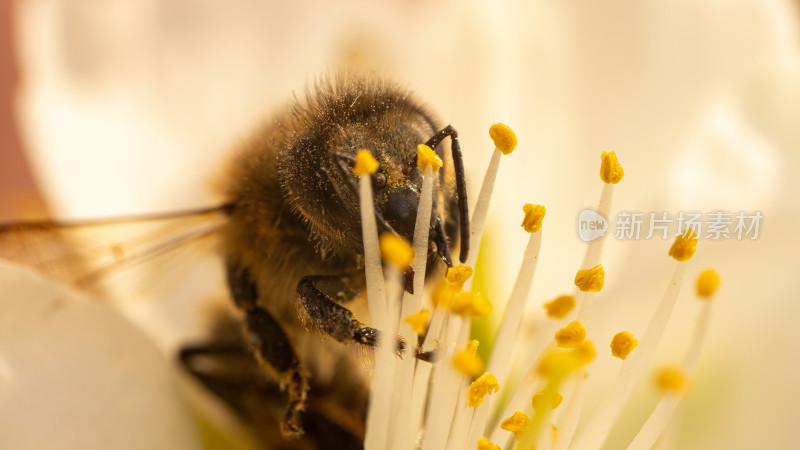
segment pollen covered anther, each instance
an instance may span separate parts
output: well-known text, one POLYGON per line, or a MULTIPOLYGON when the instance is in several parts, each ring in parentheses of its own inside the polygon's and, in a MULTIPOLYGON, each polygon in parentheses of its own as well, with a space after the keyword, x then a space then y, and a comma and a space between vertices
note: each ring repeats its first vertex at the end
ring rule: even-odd
POLYGON ((601 264, 588 269, 579 270, 576 275, 574 283, 582 292, 599 292, 602 288, 604 284, 604 270, 601 264))
POLYGON ((546 210, 544 206, 540 205, 536 205, 528 203, 523 206, 523 211, 525 216, 521 225, 527 232, 532 233, 539 231, 542 227, 542 223, 545 216, 546 210))
POLYGON ((720 279, 717 273, 712 269, 705 269, 699 276, 697 280, 696 291, 699 296, 705 299, 709 299, 715 292, 719 286, 720 282, 720 279))
POLYGON ((555 339, 558 345, 559 346, 565 348, 575 348, 583 342, 586 336, 586 329, 580 321, 571 322, 555 333, 555 339))
POLYGON ((592 341, 588 340, 585 340, 575 348, 572 352, 573 356, 577 362, 581 366, 591 363, 594 359, 596 355, 596 349, 592 341))
POLYGON ((431 167, 433 172, 436 173, 443 165, 441 158, 428 146, 424 144, 419 144, 417 147, 417 164, 420 170, 424 172, 427 167, 431 167))
POLYGON ((403 322, 411 325, 414 332, 418 335, 423 335, 426 333, 429 322, 431 316, 430 311, 426 309, 423 309, 418 312, 410 315, 404 318, 403 322))
POLYGON ((501 447, 495 444, 490 441, 485 437, 481 437, 478 442, 477 446, 478 450, 501 450, 501 447))
POLYGON ((537 368, 537 373, 551 380, 559 380, 565 377, 580 366, 579 362, 571 352, 557 351, 551 351, 542 358, 537 368))
MULTIPOLYGON (((544 400, 545 396, 544 391, 540 391, 533 394, 532 399, 532 406, 534 411, 538 413, 539 412, 545 411, 545 407, 544 400)), ((552 399, 552 401, 550 405, 550 409, 555 409, 561 404, 563 400, 563 396, 560 392, 556 392, 552 399)))
POLYGON ((603 182, 609 184, 617 184, 624 177, 624 172, 617 159, 615 152, 603 152, 601 156, 601 161, 600 176, 603 182))
POLYGON ((501 123, 494 123, 489 130, 490 137, 493 141, 497 149, 505 155, 511 154, 517 145, 517 138, 515 132, 509 127, 501 123))
POLYGON ((696 251, 697 239, 697 235, 691 228, 687 228, 683 233, 676 238, 668 253, 672 257, 678 261, 686 261, 690 260, 696 251))
POLYGON ((505 419, 500 423, 500 428, 514 433, 515 439, 519 440, 525 429, 530 420, 528 416, 524 412, 516 411, 512 416, 505 419))
POLYGON ((464 284, 473 274, 473 268, 462 264, 457 266, 449 267, 446 272, 445 277, 447 285, 457 290, 462 289, 464 284))
POLYGON ((625 360, 628 356, 638 345, 638 341, 634 336, 634 335, 626 331, 618 333, 613 337, 610 345, 612 356, 625 360))
POLYGON ((549 317, 558 319, 563 318, 575 307, 575 300, 573 296, 567 295, 562 295, 551 301, 544 304, 547 314, 549 317))
POLYGON ((665 391, 672 392, 677 392, 684 389, 686 382, 686 374, 680 367, 669 367, 659 371, 656 376, 656 382, 659 388, 665 391))
POLYGON ((391 233, 385 233, 380 236, 380 247, 383 258, 400 269, 404 269, 410 265, 414 257, 414 253, 410 244, 403 238, 391 233))
POLYGON ((453 359, 453 365, 460 373, 468 377, 473 377, 479 374, 483 369, 483 363, 477 354, 477 350, 479 345, 479 341, 475 340, 470 341, 465 349, 457 354, 453 359))
POLYGON ((370 150, 360 150, 356 155, 356 161, 353 167, 353 172, 357 175, 371 174, 376 172, 379 166, 379 164, 371 154, 370 150))
POLYGON ((495 376, 491 372, 486 372, 470 384, 468 391, 468 407, 476 407, 483 404, 483 396, 498 392, 500 388, 495 376))
POLYGON ((464 316, 468 315, 472 317, 480 317, 488 315, 492 310, 492 306, 491 302, 478 292, 470 291, 463 291, 455 295, 455 296, 450 303, 450 309, 452 313, 464 316))

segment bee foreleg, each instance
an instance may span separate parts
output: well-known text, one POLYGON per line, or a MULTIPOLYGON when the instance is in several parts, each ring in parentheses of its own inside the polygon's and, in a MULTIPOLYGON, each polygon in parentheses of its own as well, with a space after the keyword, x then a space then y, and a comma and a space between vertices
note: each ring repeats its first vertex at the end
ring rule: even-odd
POLYGON ((293 437, 303 434, 303 429, 300 423, 299 413, 305 409, 308 386, 308 375, 303 368, 288 337, 280 325, 268 311, 258 306, 258 291, 248 271, 228 262, 228 283, 236 304, 245 311, 245 324, 244 337, 254 355, 262 367, 280 383, 282 389, 288 392, 289 402, 281 422, 281 431, 284 436, 293 437))
MULTIPOLYGON (((352 311, 336 302, 333 297, 324 292, 320 285, 331 287, 331 283, 341 283, 346 278, 338 276, 305 276, 298 285, 298 311, 301 317, 312 324, 322 332, 341 342, 354 342, 372 347, 377 345, 380 334, 378 330, 365 326, 354 317, 352 311)), ((433 352, 423 352, 417 348, 415 355, 419 360, 430 361, 436 357, 433 352)), ((399 355, 406 345, 402 338, 398 337, 396 347, 399 355)))

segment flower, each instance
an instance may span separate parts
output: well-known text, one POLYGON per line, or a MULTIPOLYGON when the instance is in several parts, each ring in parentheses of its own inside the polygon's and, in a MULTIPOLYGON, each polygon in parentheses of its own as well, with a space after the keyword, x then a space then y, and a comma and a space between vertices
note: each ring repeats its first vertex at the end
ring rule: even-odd
MULTIPOLYGON (((277 6, 265 3, 232 9, 226 1, 181 4, 153 1, 126 6, 119 2, 8 2, 17 23, 4 29, 15 34, 20 90, 14 95, 20 136, 53 215, 77 217, 175 210, 213 202, 201 188, 237 139, 293 90, 300 92, 310 76, 344 60, 382 65, 432 103, 443 119, 459 127, 463 143, 480 141, 484 124, 498 118, 520 125, 520 138, 536 151, 521 152, 498 182, 495 203, 508 202, 524 179, 523 194, 548 205, 549 223, 568 223, 596 182, 596 167, 583 166, 587 154, 614 147, 624 157, 628 180, 641 188, 620 190, 621 203, 641 210, 683 208, 761 209, 769 219, 769 229, 757 242, 712 242, 698 256, 724 273, 729 309, 719 317, 693 391, 705 394, 687 397, 686 420, 677 423, 676 448, 779 446, 797 439, 797 428, 772 416, 790 416, 798 402, 793 389, 799 352, 786 352, 777 372, 771 351, 773 330, 782 330, 782 342, 797 342, 795 289, 791 281, 800 220, 796 207, 798 161, 794 150, 800 145, 797 35, 798 23, 795 5, 783 0, 720 2, 705 0, 680 4, 666 0, 649 2, 645 9, 614 1, 599 4, 533 3, 394 2, 383 5, 324 4, 311 0, 277 6), (136 171, 118 168, 147 168, 147 185, 136 171), (754 309, 752 299, 766 299, 754 309), (297 54, 309 63, 297 65, 297 54)), ((652 243, 608 247, 604 264, 608 273, 601 302, 616 306, 613 320, 601 308, 592 326, 596 333, 609 338, 624 327, 638 335, 650 312, 640 300, 662 281, 670 262, 652 258, 652 243)), ((541 252, 550 262, 539 268, 534 301, 558 296, 580 250, 571 227, 550 227, 541 252)), ((498 209, 488 222, 491 262, 519 260, 525 237, 493 231, 518 220, 515 202, 498 209)), ((492 300, 506 298, 515 273, 499 270, 476 282, 492 300)), ((484 166, 489 157, 464 145, 467 169, 484 166)), ((678 310, 672 335, 693 324, 693 315, 678 310)), ((617 368, 601 359, 594 364, 595 374, 611 373, 617 368)), ((591 386, 604 378, 600 374, 586 381, 591 386)), ((533 331, 523 323, 523 336, 533 331)))
MULTIPOLYGON (((468 341, 471 325, 462 298, 479 298, 471 291, 473 271, 467 265, 450 268, 434 294, 430 305, 435 308, 431 321, 420 322, 420 293, 405 295, 403 305, 419 305, 405 317, 400 316, 401 276, 398 267, 412 264, 416 274, 424 273, 427 257, 424 253, 404 259, 402 264, 389 263, 386 306, 371 309, 373 321, 387 330, 398 330, 404 340, 413 342, 424 336, 422 351, 433 351, 432 342, 438 342, 439 363, 416 362, 407 348, 403 361, 394 360, 392 344, 381 343, 376 353, 376 362, 368 412, 365 449, 418 447, 424 449, 485 447, 492 443, 507 447, 513 438, 519 448, 565 448, 572 444, 577 448, 594 448, 602 446, 635 384, 647 368, 676 304, 687 266, 697 250, 697 235, 689 228, 679 234, 665 254, 676 260, 675 272, 642 337, 641 344, 629 332, 620 332, 611 340, 610 351, 599 357, 625 359, 605 402, 581 431, 579 419, 583 403, 583 385, 593 362, 598 356, 584 323, 590 324, 593 297, 603 289, 605 273, 601 264, 602 239, 588 243, 585 259, 575 278, 576 319, 565 324, 541 346, 541 353, 528 360, 514 360, 514 355, 526 355, 518 349, 536 344, 517 338, 539 257, 545 207, 524 206, 525 222, 537 225, 524 228, 531 237, 501 323, 494 336, 494 344, 485 373, 477 353, 479 341, 468 341), (513 366, 529 367, 523 380, 517 382, 508 376, 513 366), (552 412, 566 399, 563 415, 552 412), (505 388, 504 396, 491 395, 505 388)), ((687 375, 694 372, 708 328, 710 302, 703 302, 700 324, 682 367, 663 370, 656 377, 661 388, 673 394, 661 401, 634 440, 638 448, 649 448, 667 425, 677 403, 675 393, 683 391, 687 375)), ((598 211, 609 214, 614 185, 620 182, 623 171, 614 153, 602 152, 600 177, 604 184, 598 211)), ((384 272, 368 262, 380 260, 368 255, 378 252, 375 224, 362 222, 367 265, 367 286, 384 283, 384 272)), ((410 254, 411 244, 400 242, 401 238, 385 234, 380 238, 384 260, 394 261, 394 253, 410 254), (391 238, 404 251, 398 252, 382 244, 391 238)), ((698 277, 697 292, 701 298, 710 298, 719 284, 719 276, 709 268, 698 277)), ((563 296, 545 306, 550 322, 564 323, 572 308, 557 305, 572 296, 563 296)), ((473 217, 486 216, 491 186, 482 186, 473 217)), ((370 178, 364 177, 360 186, 361 200, 371 217, 372 197, 370 178)), ((429 182, 420 194, 420 204, 434 194, 429 182)), ((500 164, 493 163, 484 179, 491 183, 500 164)), ((480 219, 473 232, 479 242, 482 231, 480 219)), ((495 147, 494 158, 509 154, 495 147)), ((426 227, 430 220, 424 216, 419 223, 426 227)))

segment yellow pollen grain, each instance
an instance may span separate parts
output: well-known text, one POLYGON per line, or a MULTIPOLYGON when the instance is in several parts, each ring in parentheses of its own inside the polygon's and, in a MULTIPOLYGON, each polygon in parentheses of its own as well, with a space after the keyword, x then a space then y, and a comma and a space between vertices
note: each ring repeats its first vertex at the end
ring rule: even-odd
POLYGON ((475 407, 483 404, 483 396, 498 392, 500 388, 495 376, 491 372, 486 372, 470 384, 467 394, 468 396, 468 407, 475 407))
POLYGON ((443 165, 441 158, 428 146, 424 144, 419 144, 417 147, 417 164, 420 170, 424 172, 427 167, 431 167, 433 172, 436 173, 443 165))
POLYGON ((398 268, 404 269, 410 265, 414 256, 413 250, 410 244, 403 238, 391 233, 383 233, 380 238, 380 247, 383 258, 398 268))
POLYGON ((515 148, 517 144, 517 138, 515 132, 509 127, 501 123, 494 123, 489 130, 490 137, 493 141, 496 148, 506 155, 510 154, 515 148))
POLYGON ((555 333, 555 339, 558 345, 559 346, 565 348, 575 348, 583 342, 586 336, 586 330, 583 324, 579 320, 571 322, 555 333))
POLYGON ((668 255, 679 261, 686 261, 690 260, 696 251, 697 239, 697 235, 691 228, 687 228, 685 232, 678 236, 670 249, 668 255))
POLYGON ((425 335, 430 319, 431 315, 430 311, 426 309, 423 309, 418 312, 414 314, 408 316, 402 321, 411 325, 414 331, 418 335, 425 335))
POLYGON ((575 300, 573 296, 567 295, 562 295, 551 301, 544 304, 544 306, 549 317, 558 319, 563 318, 574 308, 575 300))
POLYGON ((719 286, 720 282, 720 279, 717 273, 712 269, 706 269, 698 276, 696 288, 697 293, 701 298, 708 299, 713 295, 719 286))
POLYGON ((447 269, 445 277, 447 284, 454 288, 458 290, 462 289, 464 283, 471 277, 473 273, 473 269, 471 267, 461 264, 461 265, 450 267, 447 269))
POLYGON ((558 434, 558 430, 555 424, 551 424, 552 429, 551 432, 551 442, 555 443, 557 440, 558 434))
POLYGON ((516 440, 519 440, 525 429, 530 420, 528 416, 524 412, 516 411, 512 416, 505 419, 500 423, 500 428, 514 433, 516 440))
POLYGON ((574 283, 582 292, 598 292, 603 288, 604 282, 604 270, 601 264, 588 269, 579 270, 576 275, 574 283))
POLYGON ((527 232, 532 233, 539 231, 542 227, 542 222, 546 212, 545 206, 540 205, 528 204, 523 205, 523 211, 525 216, 521 225, 527 232))
POLYGON ((638 345, 638 341, 631 332, 623 331, 618 333, 613 337, 610 345, 612 356, 625 360, 628 356, 638 345))
MULTIPOLYGON (((538 413, 545 411, 544 396, 544 391, 540 391, 533 394, 532 399, 532 406, 534 411, 538 413)), ((550 405, 550 409, 555 409, 561 404, 563 400, 563 396, 560 392, 556 392, 554 396, 550 405)))
POLYGON ((600 176, 603 182, 609 184, 617 184, 624 177, 624 172, 617 159, 615 152, 603 152, 601 156, 601 161, 600 176))
POLYGON ((374 158, 371 154, 369 150, 360 150, 356 156, 356 161, 353 168, 353 172, 357 175, 371 174, 376 172, 379 166, 378 162, 374 158))
POLYGON ((485 437, 481 437, 478 442, 477 447, 478 450, 501 450, 501 447, 491 442, 485 437))
POLYGON ((479 345, 479 341, 475 340, 470 341, 465 349, 457 354, 453 359, 453 365, 462 374, 470 378, 478 375, 483 369, 483 363, 477 354, 477 350, 479 345))
POLYGON ((674 392, 682 390, 686 383, 686 374, 680 367, 670 367, 660 370, 656 375, 656 383, 659 388, 665 391, 674 392))

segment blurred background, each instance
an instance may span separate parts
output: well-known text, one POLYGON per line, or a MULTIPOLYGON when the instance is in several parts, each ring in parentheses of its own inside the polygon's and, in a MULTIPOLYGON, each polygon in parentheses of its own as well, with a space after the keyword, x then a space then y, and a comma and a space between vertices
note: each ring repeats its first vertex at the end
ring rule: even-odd
MULTIPOLYGON (((441 120, 457 127, 465 154, 471 195, 475 196, 492 151, 487 128, 498 120, 514 128, 520 141, 516 152, 503 159, 487 226, 489 272, 486 285, 490 297, 501 303, 510 291, 527 237, 519 227, 523 202, 547 206, 542 252, 530 308, 570 290, 585 249, 574 228, 579 209, 596 204, 602 186, 597 177, 600 152, 615 150, 626 174, 616 189, 612 211, 668 212, 673 216, 682 210, 762 213, 759 239, 701 241, 690 270, 691 280, 706 266, 716 267, 722 279, 715 318, 693 388, 675 418, 670 448, 794 448, 799 439, 800 389, 795 376, 800 368, 800 305, 796 297, 800 178, 800 3, 787 0, 659 0, 635 3, 618 0, 594 2, 321 1, 121 0, 14 0, 0 4, 0 218, 90 218, 171 211, 216 204, 213 182, 236 145, 295 95, 301 98, 317 78, 339 67, 355 66, 386 73, 426 101, 441 120)), ((670 277, 673 264, 666 254, 670 242, 660 239, 621 241, 609 237, 605 245, 606 286, 597 299, 590 334, 601 344, 622 329, 641 334, 670 277)), ((687 288, 680 300, 658 359, 662 362, 679 361, 688 340, 698 305, 687 288)), ((608 449, 627 445, 656 397, 644 383, 608 444, 608 449)), ((587 412, 600 402, 618 370, 618 362, 605 357, 590 378, 587 412)))

